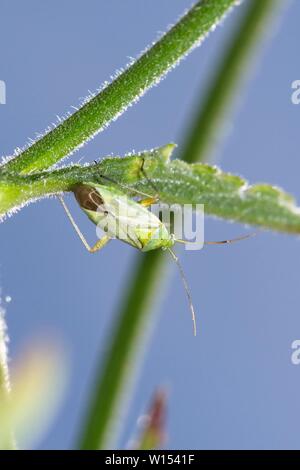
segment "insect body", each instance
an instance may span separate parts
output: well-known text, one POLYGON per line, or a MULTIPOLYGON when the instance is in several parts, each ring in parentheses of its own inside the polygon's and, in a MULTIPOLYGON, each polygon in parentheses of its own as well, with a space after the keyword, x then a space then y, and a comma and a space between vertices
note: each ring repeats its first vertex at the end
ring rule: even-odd
MULTIPOLYGON (((90 183, 76 185, 73 190, 76 199, 81 208, 86 214, 92 222, 102 229, 106 233, 96 243, 93 247, 90 247, 73 218, 61 195, 60 200, 66 212, 69 219, 82 242, 89 252, 93 253, 101 249, 113 238, 117 238, 144 252, 160 249, 168 250, 179 269, 188 300, 194 326, 194 333, 196 336, 196 325, 195 314, 190 292, 187 281, 180 263, 177 257, 171 248, 176 242, 183 243, 193 243, 183 240, 175 239, 158 217, 146 208, 157 201, 157 198, 150 197, 144 194, 142 195, 147 197, 137 201, 130 199, 122 192, 113 186, 90 183)), ((250 237, 247 234, 246 236, 231 240, 226 240, 218 242, 204 242, 207 244, 223 244, 235 242, 250 237)), ((143 193, 136 191, 136 193, 141 195, 143 193)))
POLYGON ((82 242, 89 252, 93 253, 101 249, 113 238, 117 238, 144 252, 159 249, 167 249, 178 267, 188 299, 194 327, 194 333, 196 336, 196 323, 195 314, 189 287, 182 268, 177 257, 171 248, 177 240, 170 234, 166 227, 155 214, 146 209, 147 207, 156 202, 157 198, 148 197, 137 202, 128 198, 125 194, 117 190, 113 187, 92 183, 78 184, 74 189, 74 194, 77 201, 80 206, 92 222, 102 229, 106 234, 99 239, 93 247, 90 247, 73 218, 62 197, 59 197, 61 202, 70 221, 82 242))
POLYGON ((104 231, 110 238, 117 238, 144 252, 161 248, 167 249, 175 244, 174 239, 165 226, 156 215, 145 208, 156 200, 151 198, 142 200, 140 203, 130 199, 123 193, 114 188, 98 184, 88 184, 79 185, 75 187, 74 192, 76 199, 80 206, 90 219, 94 223, 104 231))

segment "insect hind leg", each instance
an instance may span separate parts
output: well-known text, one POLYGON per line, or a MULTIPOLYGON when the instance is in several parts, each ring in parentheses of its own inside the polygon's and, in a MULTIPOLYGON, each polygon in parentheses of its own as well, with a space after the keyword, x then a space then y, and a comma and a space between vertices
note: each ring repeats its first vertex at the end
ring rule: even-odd
POLYGON ((95 253, 101 250, 111 239, 111 238, 106 235, 105 234, 102 238, 97 241, 93 247, 89 247, 89 252, 91 253, 95 253))
POLYGON ((62 196, 58 196, 59 199, 65 211, 67 216, 73 227, 75 231, 79 237, 81 241, 89 253, 94 253, 101 250, 110 240, 110 237, 106 236, 107 235, 104 236, 100 239, 91 247, 87 241, 76 223, 67 206, 62 196))

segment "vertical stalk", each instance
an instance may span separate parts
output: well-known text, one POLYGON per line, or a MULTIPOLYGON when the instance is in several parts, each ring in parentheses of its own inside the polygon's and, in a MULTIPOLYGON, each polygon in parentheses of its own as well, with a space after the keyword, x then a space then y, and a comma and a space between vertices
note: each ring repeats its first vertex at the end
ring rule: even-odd
POLYGON ((237 31, 232 37, 216 71, 211 79, 211 83, 204 94, 204 101, 202 92, 194 117, 192 117, 183 148, 183 159, 189 163, 198 162, 208 162, 212 158, 214 150, 222 133, 223 124, 231 118, 230 111, 244 78, 247 74, 256 45, 266 31, 266 25, 268 17, 274 14, 279 4, 278 0, 250 0, 248 10, 238 26, 237 31))
MULTIPOLYGON (((164 262, 164 254, 158 251, 139 256, 131 282, 121 303, 119 314, 110 337, 110 347, 97 372, 95 389, 88 407, 88 411, 80 442, 80 448, 85 449, 107 448, 111 437, 110 433, 117 415, 122 405, 122 398, 128 380, 129 368, 133 369, 135 359, 134 355, 143 335, 145 322, 149 319, 151 312, 151 301, 156 295, 157 281, 160 277, 164 262)), ((249 8, 224 56, 204 104, 196 115, 194 124, 186 142, 182 158, 188 162, 203 161, 207 160, 209 150, 213 145, 226 110, 245 72, 244 68, 255 45, 261 40, 262 34, 267 28, 267 19, 273 10, 274 0, 251 0, 249 8), (226 86, 226 92, 224 97, 224 82, 226 86), (206 131, 207 135, 203 136, 206 131)))

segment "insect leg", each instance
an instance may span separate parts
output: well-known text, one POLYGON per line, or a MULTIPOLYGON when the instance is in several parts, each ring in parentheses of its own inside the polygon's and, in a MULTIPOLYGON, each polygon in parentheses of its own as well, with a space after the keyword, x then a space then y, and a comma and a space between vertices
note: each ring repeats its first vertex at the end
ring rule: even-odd
POLYGON ((138 201, 139 204, 146 208, 158 202, 158 198, 156 197, 148 197, 150 198, 143 199, 138 201))
POLYGON ((150 206, 150 205, 159 201, 159 193, 155 185, 152 180, 148 177, 144 168, 145 162, 145 158, 142 158, 142 163, 140 168, 140 172, 142 173, 149 184, 154 190, 156 194, 154 194, 156 195, 148 200, 152 202, 149 202, 147 205, 147 201, 148 199, 145 200, 144 201, 146 202, 140 201, 140 203, 146 207, 150 206))
POLYGON ((65 211, 67 216, 71 223, 75 231, 79 237, 81 241, 85 247, 90 253, 94 253, 98 251, 106 245, 110 239, 110 237, 106 236, 104 236, 96 242, 94 246, 91 247, 87 241, 76 223, 67 206, 62 196, 58 196, 59 199, 65 211))
POLYGON ((180 262, 178 258, 174 252, 169 248, 168 249, 168 250, 171 256, 175 262, 179 270, 180 274, 186 294, 188 301, 192 317, 194 332, 194 336, 196 336, 197 332, 196 321, 196 317, 191 294, 188 282, 187 281, 184 271, 180 262))
POLYGON ((94 253, 101 250, 111 239, 109 236, 105 235, 102 238, 97 241, 93 247, 89 247, 89 251, 90 253, 94 253))

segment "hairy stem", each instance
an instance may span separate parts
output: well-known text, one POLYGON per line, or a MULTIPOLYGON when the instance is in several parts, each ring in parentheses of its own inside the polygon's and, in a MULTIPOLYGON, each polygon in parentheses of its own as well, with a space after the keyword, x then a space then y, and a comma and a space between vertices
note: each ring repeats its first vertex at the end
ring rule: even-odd
POLYGON ((205 37, 209 32, 238 1, 234 0, 204 0, 198 2, 157 42, 136 61, 100 92, 76 112, 15 158, 9 161, 5 166, 9 171, 22 172, 35 171, 48 168, 75 150, 104 128, 126 110, 129 105, 136 101, 150 88, 154 85, 191 50, 202 42, 205 37))
POLYGON ((4 315, 4 310, 0 304, 0 421, 1 425, 0 432, 0 450, 12 450, 16 448, 15 439, 14 439, 12 427, 9 416, 10 402, 10 382, 8 364, 7 349, 6 326, 4 315))
MULTIPOLYGON (((128 370, 127 366, 130 360, 132 365, 133 353, 142 336, 144 322, 151 312, 150 302, 155 294, 156 280, 160 278, 164 258, 161 252, 157 251, 139 257, 134 275, 124 297, 121 302, 119 313, 111 338, 111 346, 101 367, 99 366, 95 389, 89 405, 87 417, 80 444, 80 448, 105 448, 109 440, 109 433, 118 411, 122 405, 121 399, 124 392, 128 370), (123 337, 122 349, 124 354, 118 356, 117 352, 119 347, 118 341, 122 334, 124 325, 131 326, 133 333, 123 337), (110 363, 114 363, 114 370, 118 370, 118 376, 110 378, 110 363), (144 302, 137 302, 142 292, 144 302), (114 392, 110 394, 113 380, 114 392), (101 414, 105 408, 104 420, 101 414), (134 317, 135 324, 130 323, 134 317)), ((198 132, 198 127, 195 122, 194 132, 187 141, 185 154, 183 158, 190 161, 203 161, 207 156, 204 150, 210 146, 206 145, 199 150, 197 145, 190 145, 189 141, 196 140, 194 134, 198 132)), ((234 37, 231 48, 227 53, 229 58, 232 53, 237 54, 239 59, 246 63, 246 55, 251 51, 248 42, 244 43, 245 38, 241 30, 234 37)), ((263 3, 262 0, 255 0, 255 7, 259 13, 256 17, 256 21, 253 21, 253 14, 249 11, 244 24, 251 26, 247 38, 251 36, 258 41, 259 37, 256 23, 260 24, 263 17, 267 19, 266 11, 259 8, 259 3, 263 3)), ((215 105, 213 114, 210 109, 206 109, 207 119, 219 120, 218 116, 224 116, 224 101, 217 102, 211 98, 207 100, 215 105)), ((236 65, 236 75, 228 74, 238 84, 239 74, 243 71, 236 65)), ((223 77, 217 76, 216 83, 221 81, 223 77)), ((197 117, 202 116, 202 110, 197 117)), ((213 137, 210 131, 209 136, 213 137)))
POLYGON ((266 184, 249 185, 246 180, 238 176, 223 172, 217 168, 199 163, 190 164, 177 159, 169 161, 168 157, 174 146, 170 144, 164 147, 148 152, 122 158, 111 158, 103 159, 99 163, 83 167, 78 166, 68 167, 51 172, 45 172, 22 176, 7 174, 0 179, 0 189, 2 196, 0 203, 0 212, 12 204, 23 204, 33 199, 64 191, 72 191, 78 183, 91 184, 97 184, 101 186, 112 186, 117 198, 118 192, 127 193, 129 197, 140 195, 154 196, 158 194, 161 202, 168 204, 190 205, 203 204, 205 208, 205 213, 226 219, 280 232, 300 234, 300 210, 291 196, 280 189, 266 184), (147 177, 140 171, 142 165, 147 177))

